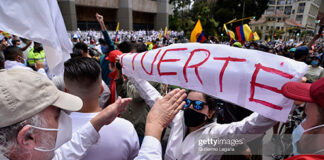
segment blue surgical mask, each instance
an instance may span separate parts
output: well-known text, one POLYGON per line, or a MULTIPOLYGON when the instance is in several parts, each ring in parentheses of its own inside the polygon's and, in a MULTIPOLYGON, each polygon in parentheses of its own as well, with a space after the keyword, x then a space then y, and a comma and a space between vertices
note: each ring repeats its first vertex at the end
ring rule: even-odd
MULTIPOLYGON (((304 133, 309 131, 315 129, 322 127, 324 127, 324 124, 313 127, 306 130, 305 131, 301 124, 305 121, 302 122, 302 123, 297 126, 294 130, 292 134, 292 138, 293 152, 294 155, 298 155, 301 153, 298 153, 297 148, 298 144, 297 146, 298 140, 299 142, 301 138, 304 133)), ((314 153, 316 153, 320 152, 318 151, 316 152, 314 153)), ((322 152, 322 150, 319 151, 322 152)))
POLYGON ((315 60, 312 60, 311 63, 312 66, 317 66, 319 62, 320 61, 315 60))
POLYGON ((27 59, 24 59, 24 66, 27 66, 27 59))
POLYGON ((91 48, 92 48, 96 47, 93 45, 88 46, 91 48))

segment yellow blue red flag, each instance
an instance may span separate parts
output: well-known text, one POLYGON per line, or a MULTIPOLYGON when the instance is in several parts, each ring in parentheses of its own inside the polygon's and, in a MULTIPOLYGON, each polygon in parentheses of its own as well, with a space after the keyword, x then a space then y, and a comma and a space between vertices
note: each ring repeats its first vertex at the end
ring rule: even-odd
POLYGON ((200 20, 198 20, 191 34, 190 41, 191 42, 203 42, 207 39, 206 38, 204 34, 200 20))
POLYGON ((253 34, 254 36, 253 40, 260 40, 260 38, 258 34, 256 33, 258 32, 254 32, 253 34))
POLYGON ((115 33, 116 31, 115 36, 115 42, 117 42, 119 29, 119 21, 116 28, 116 29, 115 33))
POLYGON ((226 25, 224 23, 224 28, 226 33, 230 38, 230 40, 235 40, 235 33, 232 31, 227 29, 226 25))
POLYGON ((236 27, 236 34, 237 32, 238 41, 242 41, 243 42, 248 41, 252 41, 254 39, 254 35, 252 31, 248 25, 247 24, 243 24, 243 25, 236 27))

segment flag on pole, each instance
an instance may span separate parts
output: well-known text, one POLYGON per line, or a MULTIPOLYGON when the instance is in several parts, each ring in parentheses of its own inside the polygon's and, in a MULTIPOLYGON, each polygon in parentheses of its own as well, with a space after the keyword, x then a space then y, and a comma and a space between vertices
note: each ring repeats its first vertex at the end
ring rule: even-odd
POLYGON ((166 36, 168 31, 167 26, 165 27, 164 36, 166 36))
POLYGON ((0 29, 9 33, 31 40, 42 43, 46 56, 46 60, 52 74, 57 75, 62 75, 64 70, 64 62, 70 58, 70 53, 72 53, 72 43, 68 35, 57 0, 2 0, 0 2, 0 29), (7 12, 9 11, 15 11, 13 12, 7 12))
POLYGON ((117 42, 118 38, 119 27, 119 23, 118 21, 115 33, 115 42, 117 42))
POLYGON ((166 37, 168 39, 169 39, 169 35, 171 35, 171 30, 168 30, 166 37))
POLYGON ((162 37, 162 33, 160 33, 158 38, 160 41, 162 37))
POLYGON ((237 32, 238 41, 244 42, 245 41, 252 41, 254 36, 253 32, 252 31, 248 25, 247 24, 243 24, 243 25, 236 27, 236 34, 237 32))
POLYGON ((203 42, 207 39, 206 38, 204 34, 202 26, 200 20, 198 20, 191 34, 190 41, 191 42, 203 42))
POLYGON ((230 38, 231 42, 233 40, 235 40, 235 33, 232 31, 227 29, 226 25, 224 23, 224 27, 223 27, 226 33, 230 38))
POLYGON ((260 40, 260 38, 258 34, 256 33, 258 32, 254 32, 253 35, 254 35, 253 38, 254 36, 253 40, 260 40))

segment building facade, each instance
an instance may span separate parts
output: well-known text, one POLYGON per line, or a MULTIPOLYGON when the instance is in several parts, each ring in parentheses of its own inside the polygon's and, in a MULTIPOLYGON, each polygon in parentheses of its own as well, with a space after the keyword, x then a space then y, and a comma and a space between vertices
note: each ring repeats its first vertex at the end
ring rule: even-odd
POLYGON ((129 30, 149 29, 153 29, 157 30, 165 28, 165 26, 168 26, 168 18, 171 13, 171 7, 168 2, 168 0, 58 0, 59 5, 68 31, 75 31, 78 27, 82 30, 86 30, 93 29, 97 30, 101 28, 100 27, 96 19, 95 14, 98 13, 103 15, 105 23, 109 30, 114 30, 118 22, 120 23, 120 29, 129 30))
POLYGON ((273 29, 279 34, 275 34, 275 38, 297 38, 291 35, 291 31, 293 28, 295 33, 297 31, 295 30, 312 31, 315 29, 315 20, 319 10, 321 4, 321 0, 269 0, 267 9, 260 19, 256 21, 252 20, 250 23, 252 30, 257 30, 262 34, 261 39, 268 39, 272 37, 273 29))
POLYGON ((269 8, 265 11, 265 15, 270 14, 276 11, 280 11, 286 15, 290 16, 290 18, 296 21, 307 29, 314 29, 315 27, 315 20, 319 10, 320 5, 322 0, 269 0, 268 4, 269 8))
POLYGON ((250 22, 251 30, 259 32, 260 35, 259 35, 262 40, 267 40, 271 38, 272 38, 273 31, 275 28, 275 33, 274 38, 278 38, 280 39, 287 38, 291 38, 289 30, 293 28, 305 28, 298 23, 298 22, 293 19, 290 18, 290 16, 285 14, 278 10, 275 15, 274 12, 270 12, 270 13, 262 15, 262 17, 258 20, 257 21, 253 20, 250 22))

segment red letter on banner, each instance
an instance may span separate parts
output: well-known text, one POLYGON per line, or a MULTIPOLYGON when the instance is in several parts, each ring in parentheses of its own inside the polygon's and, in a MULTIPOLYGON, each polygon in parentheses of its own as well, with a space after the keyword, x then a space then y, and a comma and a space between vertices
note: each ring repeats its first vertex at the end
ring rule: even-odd
POLYGON ((222 81, 225 70, 227 67, 229 63, 229 61, 238 62, 246 62, 246 59, 242 59, 229 57, 215 57, 212 59, 217 60, 225 60, 225 62, 220 73, 219 79, 220 91, 220 92, 224 92, 223 91, 222 81))
POLYGON ((249 101, 259 103, 274 109, 278 110, 282 110, 283 108, 272 103, 257 99, 254 99, 255 88, 256 86, 262 88, 275 92, 279 94, 283 94, 281 90, 274 87, 258 83, 256 83, 257 74, 259 73, 260 69, 261 69, 267 72, 279 75, 286 78, 291 79, 295 76, 273 68, 262 66, 260 63, 255 65, 256 68, 252 76, 251 85, 251 95, 249 99, 249 101))
POLYGON ((134 61, 136 57, 139 53, 135 53, 135 54, 132 60, 132 66, 134 72, 134 61))
POLYGON ((175 49, 167 49, 163 54, 160 60, 157 65, 157 69, 160 76, 167 75, 177 75, 177 72, 161 72, 160 70, 160 66, 162 62, 176 62, 181 60, 179 59, 163 59, 166 53, 170 51, 183 51, 188 49, 186 48, 177 48, 175 49))
POLYGON ((143 69, 148 75, 152 75, 153 73, 153 65, 155 62, 159 54, 162 49, 160 49, 157 53, 155 57, 154 58, 153 62, 151 64, 151 71, 149 72, 146 70, 143 64, 143 60, 145 56, 147 53, 148 52, 145 52, 141 59, 141 65, 143 69))
POLYGON ((210 56, 210 51, 206 49, 195 49, 197 50, 193 50, 190 55, 185 65, 184 66, 183 71, 184 77, 186 82, 188 82, 187 75, 187 71, 186 73, 187 68, 195 68, 195 73, 197 77, 201 84, 203 84, 203 83, 199 75, 198 71, 198 67, 205 63, 209 58, 210 56), (195 53, 195 52, 199 52, 200 51, 204 51, 208 53, 207 57, 204 60, 197 64, 189 66, 188 65, 195 53))
POLYGON ((128 53, 124 54, 122 54, 120 60, 122 68, 124 68, 123 64, 123 60, 124 56, 126 56, 128 53))

